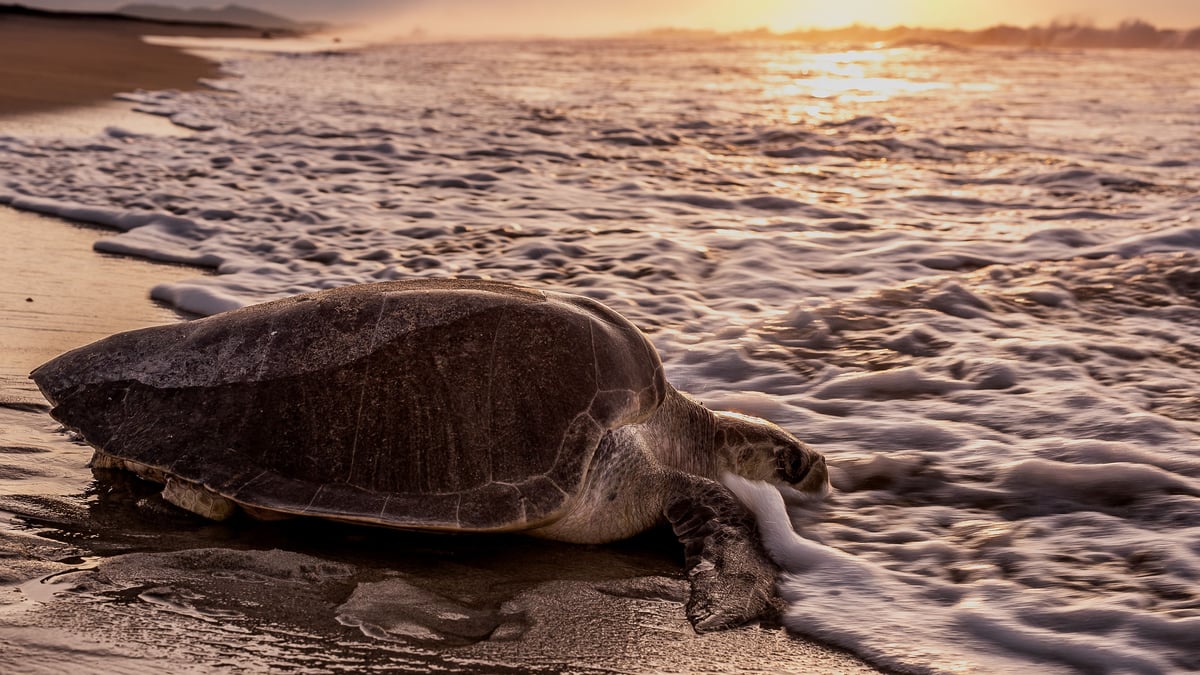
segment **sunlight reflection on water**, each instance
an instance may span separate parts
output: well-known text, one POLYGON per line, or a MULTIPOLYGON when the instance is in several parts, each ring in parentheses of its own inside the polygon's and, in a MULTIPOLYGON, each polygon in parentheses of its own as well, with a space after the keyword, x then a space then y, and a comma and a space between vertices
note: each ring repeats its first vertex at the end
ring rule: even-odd
POLYGON ((948 89, 978 92, 991 92, 997 89, 996 83, 946 81, 945 72, 924 62, 928 57, 927 51, 907 48, 873 50, 854 50, 820 53, 800 49, 782 59, 770 54, 761 66, 763 93, 768 99, 804 98, 805 102, 797 102, 789 106, 786 118, 793 123, 807 117, 826 117, 835 115, 837 105, 852 103, 883 102, 898 96, 919 94, 948 89), (822 99, 816 104, 810 99, 822 99))

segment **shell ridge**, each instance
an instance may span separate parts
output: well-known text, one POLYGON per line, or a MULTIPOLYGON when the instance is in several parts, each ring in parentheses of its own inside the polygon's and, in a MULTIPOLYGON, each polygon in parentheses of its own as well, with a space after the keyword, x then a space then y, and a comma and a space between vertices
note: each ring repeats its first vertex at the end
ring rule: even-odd
MULTIPOLYGON (((269 470, 262 470, 252 478, 248 480, 239 487, 236 493, 239 493, 247 487, 257 481, 264 476, 269 473, 269 470)), ((229 496, 228 494, 223 496, 229 496)))
POLYGON ((301 510, 301 512, 306 513, 308 512, 316 501, 318 497, 325 488, 325 485, 318 485, 317 488, 309 502, 301 510))
POLYGON ((123 438, 125 427, 133 420, 133 416, 129 412, 129 398, 133 388, 126 387, 121 401, 122 419, 112 434, 112 438, 123 438))
POLYGON ((568 437, 568 433, 575 425, 581 417, 589 417, 598 426, 600 426, 591 415, 588 409, 577 414, 567 426, 562 437, 559 441, 559 445, 556 454, 555 458, 551 465, 543 475, 549 476, 557 467, 562 457, 562 453, 568 437))
POLYGON ((600 370, 599 366, 595 340, 595 325, 591 319, 587 323, 589 330, 589 339, 592 355, 592 359, 594 383, 596 387, 600 387, 600 370))
MULTIPOLYGON (((502 309, 500 316, 497 320, 489 355, 488 380, 484 409, 488 417, 486 428, 490 430, 494 423, 493 404, 493 391, 495 379, 497 355, 497 349, 502 328, 509 315, 509 306, 505 305, 502 309)), ((492 481, 495 471, 495 460, 493 454, 488 452, 488 472, 487 477, 488 481, 492 481)))
MULTIPOLYGON (((351 446, 351 453, 346 475, 345 482, 350 483, 354 475, 354 470, 357 457, 357 450, 359 438, 361 434, 363 408, 365 403, 368 380, 364 377, 359 384, 359 397, 354 426, 355 431, 351 446)), ((368 348, 362 358, 367 358, 375 349, 384 314, 388 305, 388 296, 384 295, 377 315, 368 348)))
MULTIPOLYGON (((385 493, 349 486, 335 486, 317 485, 317 491, 307 505, 303 507, 266 501, 248 495, 236 496, 213 490, 243 505, 303 516, 324 517, 351 522, 382 524, 398 527, 425 530, 461 530, 465 531, 516 530, 531 524, 529 510, 530 503, 519 485, 505 482, 497 482, 506 488, 518 515, 512 520, 502 524, 468 519, 464 522, 464 507, 468 508, 473 499, 477 501, 489 485, 458 491, 432 493, 410 492, 393 492, 385 493), (448 517, 406 518, 403 513, 388 516, 388 509, 395 499, 427 499, 431 496, 454 497, 454 516, 448 517), (374 495, 383 502, 376 508, 358 513, 350 510, 330 508, 328 499, 319 499, 322 494, 336 498, 348 491, 362 495, 374 495)), ((564 501, 571 495, 549 477, 551 485, 564 501)), ((264 471, 245 484, 249 485, 268 472, 264 471)), ((290 482, 310 483, 293 479, 284 479, 290 482)), ((486 496, 494 499, 495 494, 486 496)), ((244 492, 244 487, 236 492, 244 492)))
POLYGON ((524 493, 517 484, 505 481, 495 481, 494 484, 503 486, 514 491, 516 495, 517 504, 519 507, 520 513, 519 522, 527 523, 529 519, 527 504, 527 499, 524 493))

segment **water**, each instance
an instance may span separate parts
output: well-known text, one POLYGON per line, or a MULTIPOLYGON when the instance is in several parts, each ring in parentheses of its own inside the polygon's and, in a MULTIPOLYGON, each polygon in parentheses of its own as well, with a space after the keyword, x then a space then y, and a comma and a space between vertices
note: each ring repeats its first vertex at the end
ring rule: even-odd
POLYGON ((835 493, 826 503, 789 514, 804 540, 780 547, 790 630, 853 650, 878 665, 917 672, 1041 669, 1153 672, 1200 669, 1200 442, 1200 225, 1200 56, 1197 52, 797 48, 783 42, 714 40, 402 45, 360 52, 234 57, 212 92, 132 94, 138 108, 198 131, 183 137, 150 136, 116 128, 89 140, 0 137, 0 203, 124 229, 96 244, 100 250, 213 267, 218 274, 157 285, 154 297, 189 312, 210 313, 279 296, 349 283, 419 276, 481 276, 585 293, 611 305, 644 328, 661 351, 671 382, 710 405, 770 417, 826 453, 832 461, 835 493))

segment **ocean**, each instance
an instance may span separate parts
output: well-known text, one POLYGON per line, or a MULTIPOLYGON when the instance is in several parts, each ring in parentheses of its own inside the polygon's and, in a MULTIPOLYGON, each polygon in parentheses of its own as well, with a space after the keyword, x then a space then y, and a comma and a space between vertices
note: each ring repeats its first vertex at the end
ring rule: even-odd
POLYGON ((708 406, 767 417, 827 455, 835 491, 826 501, 789 510, 797 536, 776 548, 789 632, 852 651, 878 667, 906 672, 1168 672, 1200 669, 1200 158, 1200 51, 814 46, 783 41, 713 38, 400 44, 345 52, 225 55, 226 77, 197 92, 133 92, 121 98, 195 133, 161 136, 115 127, 88 139, 0 135, 0 204, 113 228, 96 250, 205 267, 213 273, 157 284, 151 297, 188 314, 209 314, 287 295, 353 283, 420 277, 489 278, 584 294, 610 305, 643 329, 659 349, 670 381, 708 406))

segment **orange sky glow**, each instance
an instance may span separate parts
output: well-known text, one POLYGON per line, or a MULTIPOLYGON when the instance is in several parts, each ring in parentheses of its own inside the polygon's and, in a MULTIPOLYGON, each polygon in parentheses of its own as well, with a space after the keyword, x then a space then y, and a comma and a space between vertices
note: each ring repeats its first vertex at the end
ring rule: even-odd
POLYGON ((901 25, 943 28, 976 29, 999 24, 1026 26, 1045 24, 1058 20, 1090 22, 1107 27, 1135 17, 1167 28, 1190 28, 1200 26, 1200 2, 1167 0, 1012 0, 1002 3, 980 0, 738 0, 608 0, 604 2, 563 2, 556 0, 445 0, 419 4, 387 17, 386 24, 397 29, 419 27, 435 34, 506 34, 578 36, 614 34, 662 27, 735 31, 765 27, 780 33, 799 28, 836 28, 856 23, 883 28, 901 25))
POLYGON ((968 0, 909 0, 902 2, 879 0, 753 0, 742 3, 729 3, 705 3, 728 10, 718 20, 727 25, 764 25, 776 31, 787 31, 798 27, 831 28, 857 23, 881 27, 888 27, 901 24, 926 27, 976 29, 1003 23, 1026 26, 1060 19, 1093 21, 1099 24, 1113 24, 1130 18, 1141 18, 1165 26, 1200 26, 1200 3, 1172 0, 1149 0, 1139 3, 1126 0, 1011 0, 1003 3, 968 0))

